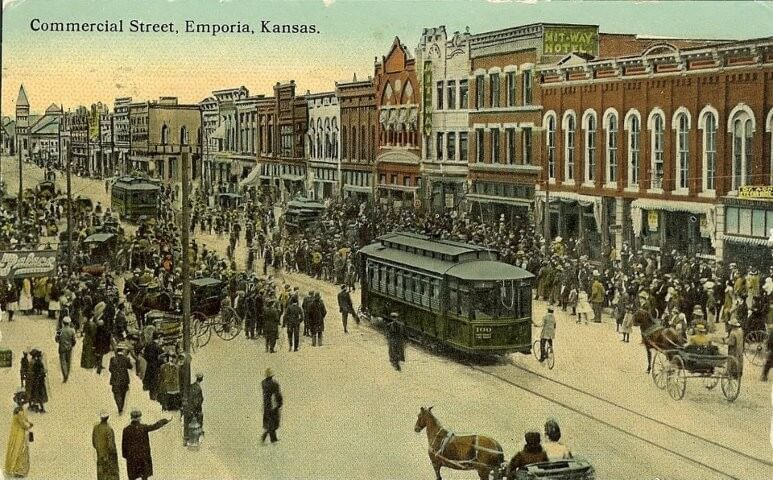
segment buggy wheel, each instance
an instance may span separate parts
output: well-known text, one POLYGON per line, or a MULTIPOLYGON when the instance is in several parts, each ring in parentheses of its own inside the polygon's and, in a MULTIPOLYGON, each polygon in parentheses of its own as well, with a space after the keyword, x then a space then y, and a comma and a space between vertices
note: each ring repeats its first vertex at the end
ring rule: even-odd
POLYGON ((241 320, 235 310, 231 307, 224 306, 219 315, 219 321, 214 324, 213 327, 217 335, 224 340, 229 341, 238 336, 241 331, 241 320))
POLYGON ((651 375, 654 383, 660 389, 665 389, 668 382, 668 374, 670 367, 667 357, 664 353, 656 351, 653 360, 651 371, 651 375))
POLYGON ((552 370, 555 364, 555 360, 554 351, 551 345, 548 343, 545 348, 545 362, 547 363, 548 369, 552 370))
POLYGON ((744 349, 744 356, 750 363, 758 366, 762 366, 766 358, 766 346, 768 338, 768 333, 763 330, 756 330, 748 333, 745 338, 744 349))
POLYGON ((687 373, 686 373, 684 361, 681 356, 675 355, 672 360, 667 375, 667 389, 670 396, 675 400, 681 400, 684 396, 686 391, 687 373))
POLYGON ((732 357, 728 357, 725 371, 720 381, 722 391, 725 397, 729 402, 733 402, 740 394, 740 386, 741 382, 740 367, 738 361, 732 357))
POLYGON ((711 390, 715 388, 719 381, 719 377, 711 375, 713 376, 710 376, 704 377, 704 386, 707 390, 711 390))
POLYGON ((541 350, 540 347, 540 340, 538 339, 533 343, 532 348, 532 352, 534 356, 537 361, 540 361, 541 350))
POLYGON ((211 329, 209 325, 207 317, 202 312, 195 312, 191 314, 191 346, 194 351, 204 347, 208 343, 211 338, 211 329))

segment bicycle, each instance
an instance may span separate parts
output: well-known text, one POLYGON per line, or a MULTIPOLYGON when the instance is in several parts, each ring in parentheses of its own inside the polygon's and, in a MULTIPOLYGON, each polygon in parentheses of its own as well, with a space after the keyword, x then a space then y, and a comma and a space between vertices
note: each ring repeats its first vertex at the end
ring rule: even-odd
POLYGON ((551 343, 546 343, 545 348, 545 356, 541 360, 541 339, 537 339, 534 343, 532 348, 532 352, 534 356, 543 366, 547 366, 551 371, 555 364, 555 357, 553 348, 551 343))

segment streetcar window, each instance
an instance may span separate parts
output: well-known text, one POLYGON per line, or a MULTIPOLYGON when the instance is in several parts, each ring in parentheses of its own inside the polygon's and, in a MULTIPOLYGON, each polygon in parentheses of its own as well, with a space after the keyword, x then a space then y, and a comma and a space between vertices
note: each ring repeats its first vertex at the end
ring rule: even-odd
POLYGON ((400 297, 404 297, 403 280, 403 272, 398 270, 396 273, 396 290, 395 292, 396 296, 400 297))
POLYGON ((531 297, 532 293, 530 284, 525 284, 519 287, 519 296, 520 296, 518 317, 522 318, 531 317, 531 297))

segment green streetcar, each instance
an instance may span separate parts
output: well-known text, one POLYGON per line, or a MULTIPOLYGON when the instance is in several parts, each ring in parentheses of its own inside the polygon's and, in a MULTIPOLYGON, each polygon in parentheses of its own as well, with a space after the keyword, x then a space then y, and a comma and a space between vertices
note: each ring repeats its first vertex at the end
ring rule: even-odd
POLYGON ((515 352, 530 353, 532 344, 532 289, 533 275, 527 271, 500 261, 498 252, 485 247, 443 240, 436 240, 424 235, 396 232, 377 237, 377 242, 360 249, 362 310, 367 316, 386 318, 392 312, 397 312, 410 335, 424 343, 437 344, 472 355, 501 354, 515 352))
POLYGON ((116 179, 111 188, 111 207, 113 211, 118 214, 120 219, 125 219, 130 221, 135 220, 141 216, 156 217, 158 212, 158 201, 160 193, 160 187, 158 183, 144 178, 128 176, 124 176, 116 179))

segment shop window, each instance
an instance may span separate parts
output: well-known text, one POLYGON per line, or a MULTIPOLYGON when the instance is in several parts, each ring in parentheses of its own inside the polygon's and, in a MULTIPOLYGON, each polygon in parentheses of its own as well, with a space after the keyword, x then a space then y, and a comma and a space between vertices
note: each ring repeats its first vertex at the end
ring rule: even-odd
POLYGON ((752 210, 752 236, 757 237, 766 237, 765 220, 766 212, 763 210, 752 210))

